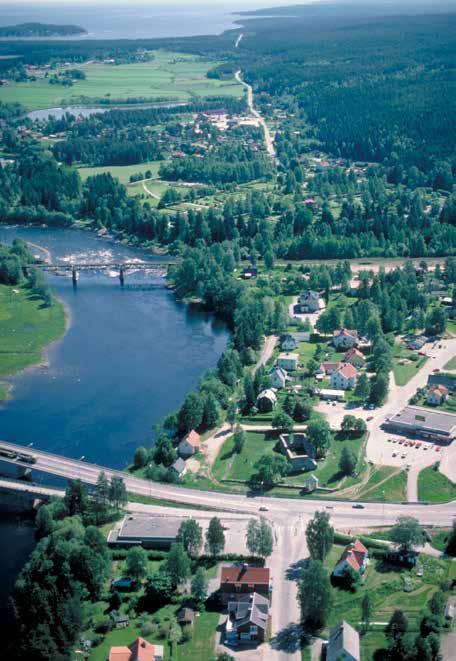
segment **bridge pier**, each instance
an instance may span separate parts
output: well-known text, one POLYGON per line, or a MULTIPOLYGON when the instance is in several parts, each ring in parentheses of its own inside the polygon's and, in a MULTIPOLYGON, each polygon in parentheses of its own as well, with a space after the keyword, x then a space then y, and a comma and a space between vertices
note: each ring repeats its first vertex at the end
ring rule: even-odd
POLYGON ((32 469, 28 467, 17 465, 16 470, 17 478, 23 480, 31 481, 32 479, 32 469))
POLYGON ((72 281, 73 287, 75 287, 77 286, 78 274, 76 269, 73 265, 72 270, 72 281))
POLYGON ((120 284, 123 288, 124 284, 124 280, 125 278, 124 274, 124 270, 123 266, 120 266, 119 275, 120 284))

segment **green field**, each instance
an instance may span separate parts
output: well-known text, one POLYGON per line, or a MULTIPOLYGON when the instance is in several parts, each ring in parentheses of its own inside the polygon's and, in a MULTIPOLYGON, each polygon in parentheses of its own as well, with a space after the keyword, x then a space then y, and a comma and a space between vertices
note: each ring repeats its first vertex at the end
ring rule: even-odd
POLYGON ((444 369, 452 370, 456 370, 456 356, 452 357, 449 362, 445 364, 444 369))
POLYGON ((420 472, 418 478, 418 499, 423 502, 440 503, 448 502, 456 498, 456 484, 452 483, 448 478, 433 467, 429 466, 420 472))
POLYGON ((397 343, 394 348, 393 355, 394 364, 393 365, 393 371, 396 385, 401 386, 406 385, 411 378, 417 373, 427 360, 426 356, 417 356, 416 352, 408 349, 397 343), (403 364, 399 364, 401 360, 408 361, 403 364), (412 357, 418 359, 412 361, 412 357))
POLYGON ((60 85, 50 85, 47 79, 40 78, 33 82, 13 83, 0 89, 0 102, 19 102, 30 110, 81 104, 93 103, 100 99, 122 101, 129 99, 186 101, 194 97, 221 96, 242 96, 244 88, 233 79, 221 81, 207 78, 205 73, 218 63, 197 56, 156 51, 151 62, 118 65, 93 63, 76 66, 86 74, 86 80, 76 81, 72 87, 64 87, 60 85))
MULTIPOLYGON (((0 285, 0 376, 10 375, 28 366, 39 363, 42 359, 43 348, 51 342, 63 335, 65 328, 65 312, 61 303, 54 301, 53 307, 44 307, 41 300, 31 295, 29 290, 21 286, 13 287, 0 285)), ((6 391, 3 387, 0 391, 0 396, 5 395, 6 391)))
MULTIPOLYGON (((240 454, 235 454, 233 437, 227 438, 212 468, 213 475, 219 481, 234 479, 248 481, 254 471, 253 466, 263 455, 273 455, 277 438, 270 438, 263 433, 247 432, 245 446, 240 454)), ((357 470, 361 472, 364 462, 364 454, 362 450, 364 437, 355 439, 334 440, 327 454, 326 458, 318 463, 318 467, 313 471, 286 476, 280 481, 287 485, 297 485, 298 489, 303 483, 310 473, 314 474, 318 477, 321 487, 336 487, 342 478, 338 465, 343 446, 349 447, 359 456, 357 470)), ((358 478, 349 476, 343 483, 344 488, 356 483, 358 478)))
POLYGON ((113 177, 118 178, 121 183, 128 184, 130 176, 139 173, 144 173, 148 170, 152 171, 152 176, 154 177, 158 176, 158 170, 164 161, 150 161, 134 165, 118 166, 81 167, 77 169, 82 180, 85 181, 88 177, 109 172, 113 177))
POLYGON ((396 468, 388 466, 377 466, 373 468, 368 481, 362 488, 357 496, 358 499, 367 502, 400 502, 406 500, 406 493, 407 475, 405 471, 398 472, 396 468))

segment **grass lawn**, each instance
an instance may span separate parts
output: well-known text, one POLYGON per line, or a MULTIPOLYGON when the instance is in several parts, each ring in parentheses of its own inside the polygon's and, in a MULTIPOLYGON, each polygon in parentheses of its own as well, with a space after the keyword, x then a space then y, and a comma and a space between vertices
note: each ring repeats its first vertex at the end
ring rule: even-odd
MULTIPOLYGON (((273 455, 277 439, 263 433, 247 432, 245 446, 240 454, 234 453, 234 442, 233 437, 229 437, 224 443, 212 469, 213 476, 219 481, 231 479, 248 481, 254 470, 254 464, 264 455, 273 455)), ((319 462, 316 470, 287 476, 281 480, 284 484, 295 485, 299 488, 311 472, 318 477, 320 486, 327 487, 335 487, 342 478, 338 464, 343 447, 348 447, 354 451, 358 457, 357 473, 361 472, 364 460, 364 454, 361 450, 364 443, 364 436, 356 439, 334 440, 324 460, 319 462)), ((342 486, 347 487, 356 482, 357 477, 348 477, 342 486)), ((280 491, 279 487, 272 492, 280 491)))
POLYGON ((432 540, 431 545, 438 550, 443 552, 446 550, 449 539, 451 533, 448 529, 448 531, 440 531, 432 535, 432 540))
MULTIPOLYGON (((364 582, 355 593, 338 588, 333 589, 334 603, 328 623, 329 628, 344 619, 359 630, 360 610, 361 602, 365 594, 369 594, 373 609, 371 622, 387 622, 396 608, 403 610, 408 618, 411 631, 416 629, 417 621, 426 603, 439 586, 440 582, 449 578, 451 562, 427 556, 421 554, 419 562, 423 570, 423 577, 417 576, 416 569, 403 570, 372 558, 364 576, 364 582)), ((374 631, 366 639, 362 639, 363 659, 371 659, 371 650, 382 643, 382 632, 374 631)), ((334 545, 324 562, 328 571, 331 572, 340 556, 344 547, 339 545, 334 545)))
POLYGON ((418 360, 412 360, 411 357, 416 357, 417 355, 415 351, 407 349, 396 343, 393 353, 393 370, 395 381, 398 386, 403 386, 408 383, 413 376, 417 373, 427 360, 427 356, 418 356, 418 360), (407 361, 403 365, 399 362, 403 360, 407 361))
POLYGON ((0 376, 10 375, 30 365, 39 363, 42 359, 43 348, 51 342, 63 335, 65 328, 65 314, 63 305, 55 300, 53 307, 43 307, 42 301, 30 295, 30 291, 22 286, 15 287, 0 285, 0 376))
POLYGON ((154 177, 158 176, 159 167, 165 162, 163 161, 151 161, 134 165, 120 166, 112 166, 82 167, 77 169, 81 178, 84 182, 89 176, 110 172, 113 177, 118 178, 121 183, 125 184, 129 183, 129 179, 132 174, 144 173, 149 169, 154 177))
POLYGON ((60 85, 50 85, 47 79, 41 78, 33 82, 19 82, 0 88, 0 102, 19 102, 30 110, 65 106, 81 103, 95 103, 100 99, 122 101, 132 98, 151 101, 164 99, 176 101, 187 101, 194 97, 221 96, 242 96, 244 88, 234 80, 218 80, 206 78, 206 74, 217 62, 192 55, 155 51, 153 60, 149 62, 118 65, 96 63, 77 65, 86 75, 86 80, 76 81, 72 87, 64 87, 60 85))
POLYGON ((438 471, 432 466, 428 466, 419 473, 418 480, 418 499, 424 502, 439 503, 448 502, 456 498, 456 484, 452 483, 447 477, 438 471))
POLYGON ((452 370, 456 370, 456 356, 452 357, 449 362, 445 364, 444 369, 452 370))
POLYGON ((372 471, 368 482, 362 488, 357 497, 360 500, 367 502, 400 502, 406 500, 406 493, 407 475, 405 471, 398 472, 394 467, 386 466, 379 467, 375 466, 372 471))

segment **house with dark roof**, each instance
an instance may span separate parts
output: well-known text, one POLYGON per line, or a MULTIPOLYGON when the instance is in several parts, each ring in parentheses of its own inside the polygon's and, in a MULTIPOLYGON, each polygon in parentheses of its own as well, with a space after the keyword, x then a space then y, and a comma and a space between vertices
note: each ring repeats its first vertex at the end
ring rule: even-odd
POLYGON ((456 374, 451 374, 443 372, 438 373, 434 373, 428 376, 427 384, 429 387, 435 385, 442 385, 446 387, 450 392, 456 391, 456 374))
POLYGON ((333 576, 338 577, 343 576, 346 570, 349 568, 360 574, 364 573, 368 564, 369 557, 367 548, 363 545, 359 539, 357 539, 348 545, 344 550, 332 573, 333 576))
POLYGON ((250 642, 255 641, 261 643, 265 641, 269 616, 269 599, 255 592, 245 599, 228 602, 228 619, 226 625, 226 636, 228 641, 250 642))
POLYGON ((350 625, 344 621, 331 629, 329 639, 326 648, 326 661, 360 661, 360 652, 359 633, 350 625))
POLYGON ((219 594, 224 605, 231 601, 236 601, 249 594, 257 593, 265 597, 269 597, 270 587, 270 569, 261 567, 255 567, 245 564, 238 566, 230 566, 222 567, 219 594))
POLYGON ((270 370, 268 375, 271 380, 272 387, 277 389, 281 389, 285 387, 288 378, 288 373, 282 368, 277 365, 270 370))
POLYGON ((186 473, 187 469, 186 461, 182 458, 180 457, 172 464, 171 469, 180 477, 181 477, 186 473))
POLYGON ((176 618, 178 622, 181 626, 188 626, 192 627, 194 623, 196 614, 194 609, 185 607, 177 611, 176 618))

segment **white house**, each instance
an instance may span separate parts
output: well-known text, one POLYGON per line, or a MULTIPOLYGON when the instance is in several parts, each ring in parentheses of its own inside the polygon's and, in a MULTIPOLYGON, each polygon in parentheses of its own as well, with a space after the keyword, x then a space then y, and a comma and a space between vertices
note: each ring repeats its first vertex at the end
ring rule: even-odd
POLYGON ((201 438, 199 434, 195 431, 191 430, 180 442, 178 446, 178 451, 181 457, 185 458, 189 457, 193 455, 199 451, 201 447, 201 438))
POLYGON ((256 404, 258 409, 263 412, 268 412, 273 410, 276 405, 277 401, 277 397, 275 391, 272 389, 266 389, 258 394, 256 404))
POLYGON ((331 629, 329 639, 326 648, 326 661, 360 661, 360 652, 359 633, 350 625, 344 621, 331 629))
POLYGON ((298 304, 300 312, 306 312, 313 313, 325 309, 325 303, 321 296, 319 292, 311 290, 306 290, 299 295, 298 300, 298 304))
POLYGON ((430 387, 427 393, 426 400, 428 404, 436 406, 443 404, 446 400, 448 396, 448 389, 443 385, 439 384, 435 384, 430 387))
POLYGON ((348 330, 343 328, 333 331, 333 343, 336 348, 345 349, 349 349, 357 346, 359 342, 357 330, 348 330))
POLYGON ((274 388, 281 389, 285 387, 288 377, 287 371, 277 365, 270 370, 269 374, 270 380, 271 378, 271 383, 274 388))
POLYGON ((318 488, 319 482, 318 478, 313 474, 311 474, 304 480, 303 485, 303 490, 307 492, 312 492, 316 490, 318 488))
POLYGON ((347 390, 352 388, 356 385, 357 377, 357 369, 352 365, 348 363, 341 363, 340 367, 335 371, 331 375, 330 379, 331 383, 331 388, 337 390, 347 390))
POLYGON ((359 539, 357 539, 348 545, 344 550, 332 573, 334 576, 338 577, 342 576, 348 568, 350 568, 360 574, 364 573, 368 564, 369 557, 367 548, 363 545, 359 539))
POLYGON ((296 353, 280 353, 277 360, 277 365, 282 368, 288 371, 292 371, 297 369, 299 361, 299 355, 296 353))
POLYGON ((292 351, 297 348, 298 344, 297 340, 292 336, 294 335, 288 335, 282 340, 281 345, 281 349, 286 352, 292 351))

